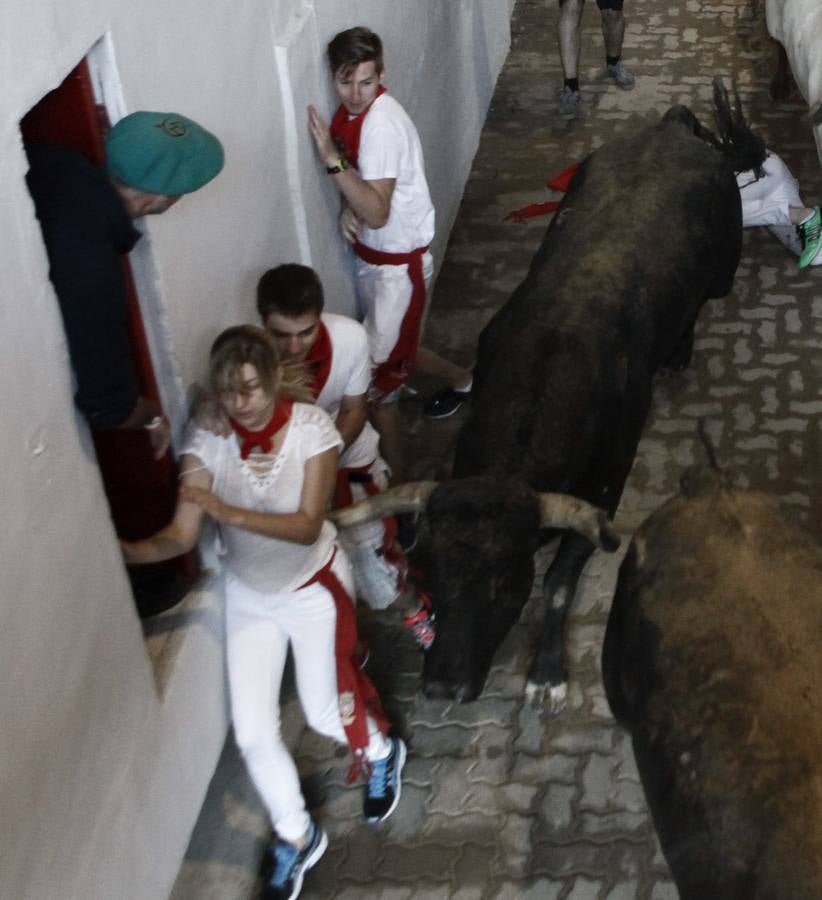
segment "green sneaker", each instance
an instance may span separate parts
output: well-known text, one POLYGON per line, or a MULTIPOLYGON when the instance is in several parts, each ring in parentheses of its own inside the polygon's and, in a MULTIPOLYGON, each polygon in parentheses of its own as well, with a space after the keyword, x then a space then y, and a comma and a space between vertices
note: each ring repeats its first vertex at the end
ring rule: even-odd
POLYGON ((819 207, 815 207, 812 215, 804 222, 797 226, 798 235, 803 248, 798 264, 800 268, 805 268, 813 261, 822 246, 822 217, 819 207))

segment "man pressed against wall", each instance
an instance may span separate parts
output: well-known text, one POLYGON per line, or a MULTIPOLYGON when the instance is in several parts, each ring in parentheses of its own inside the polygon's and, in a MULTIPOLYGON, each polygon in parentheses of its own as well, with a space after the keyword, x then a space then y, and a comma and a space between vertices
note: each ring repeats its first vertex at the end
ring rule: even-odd
MULTIPOLYGON (((428 247, 434 235, 435 214, 424 172, 423 154, 416 128, 399 103, 385 91, 381 40, 367 28, 358 27, 337 34, 328 45, 328 59, 335 91, 341 103, 329 127, 313 106, 309 106, 309 125, 319 156, 342 196, 341 231, 357 253, 355 276, 357 296, 375 367, 369 398, 372 419, 382 438, 382 448, 396 478, 400 478, 401 459, 400 422, 396 402, 399 388, 406 382, 416 361, 424 371, 443 376, 452 385, 447 394, 451 413, 470 392, 471 374, 423 349, 417 350, 428 285, 433 273, 433 262, 428 247)), ((429 412, 440 416, 444 410, 429 407, 429 412)))
MULTIPOLYGON (((385 489, 388 484, 388 466, 379 453, 379 436, 368 421, 366 398, 371 378, 367 335, 362 325, 347 317, 325 312, 323 288, 317 275, 311 268, 297 264, 285 264, 269 270, 261 277, 257 289, 257 308, 264 326, 276 341, 282 359, 286 362, 305 364, 312 375, 311 389, 317 404, 329 414, 344 442, 339 462, 333 507, 342 507, 385 489)), ((339 531, 339 539, 352 563, 357 595, 374 608, 385 608, 403 593, 407 568, 406 558, 395 541, 396 525, 392 518, 358 525, 339 531)))

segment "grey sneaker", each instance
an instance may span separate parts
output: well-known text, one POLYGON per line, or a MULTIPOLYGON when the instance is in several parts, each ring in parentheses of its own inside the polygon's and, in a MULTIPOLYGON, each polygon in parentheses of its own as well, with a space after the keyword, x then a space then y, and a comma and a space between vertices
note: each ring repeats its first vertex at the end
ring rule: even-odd
POLYGON ((575 118, 579 113, 581 106, 581 95, 579 91, 573 91, 569 86, 564 86, 559 98, 558 109, 559 114, 562 118, 569 119, 575 118))
POLYGON ((607 73, 618 87, 626 91, 633 89, 635 82, 635 75, 630 71, 621 60, 613 65, 607 65, 607 73))

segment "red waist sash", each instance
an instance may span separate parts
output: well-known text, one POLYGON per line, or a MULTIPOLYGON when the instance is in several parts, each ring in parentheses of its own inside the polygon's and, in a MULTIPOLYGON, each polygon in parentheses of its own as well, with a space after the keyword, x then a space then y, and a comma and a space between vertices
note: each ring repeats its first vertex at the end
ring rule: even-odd
POLYGON ((313 577, 299 587, 303 588, 318 582, 332 594, 336 609, 336 625, 335 648, 337 672, 337 686, 341 720, 354 757, 348 780, 353 782, 359 773, 366 773, 371 769, 365 754, 369 741, 366 714, 371 716, 382 733, 387 734, 389 727, 379 696, 373 684, 360 666, 356 655, 357 627, 354 602, 331 568, 337 551, 336 546, 330 559, 313 577))
POLYGON ((355 241, 354 250, 363 261, 373 265, 407 265, 409 278, 412 285, 412 294, 401 325, 397 342, 386 360, 376 366, 372 384, 386 396, 399 387, 409 378, 416 356, 425 305, 426 295, 422 261, 423 255, 428 250, 428 246, 415 249, 407 253, 389 253, 373 249, 355 241))

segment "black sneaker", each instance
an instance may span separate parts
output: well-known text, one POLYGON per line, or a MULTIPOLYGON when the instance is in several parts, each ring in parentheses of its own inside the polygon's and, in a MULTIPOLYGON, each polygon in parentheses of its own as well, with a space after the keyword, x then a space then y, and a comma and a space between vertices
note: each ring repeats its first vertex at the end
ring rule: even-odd
POLYGON ((280 839, 276 839, 273 848, 273 871, 261 894, 261 900, 294 900, 300 893, 305 873, 321 858, 327 847, 328 839, 324 832, 312 819, 307 842, 301 850, 295 846, 280 839))
POLYGON ((365 789, 363 812, 366 821, 372 825, 386 820, 394 810, 399 802, 401 791, 401 774, 406 758, 406 747, 402 739, 394 736, 391 740, 392 748, 388 756, 384 759, 371 762, 372 772, 365 789))
POLYGON ((462 391, 449 387, 433 395, 423 406, 423 413, 427 418, 439 419, 448 417, 455 413, 465 401, 469 399, 471 393, 470 389, 462 391))

